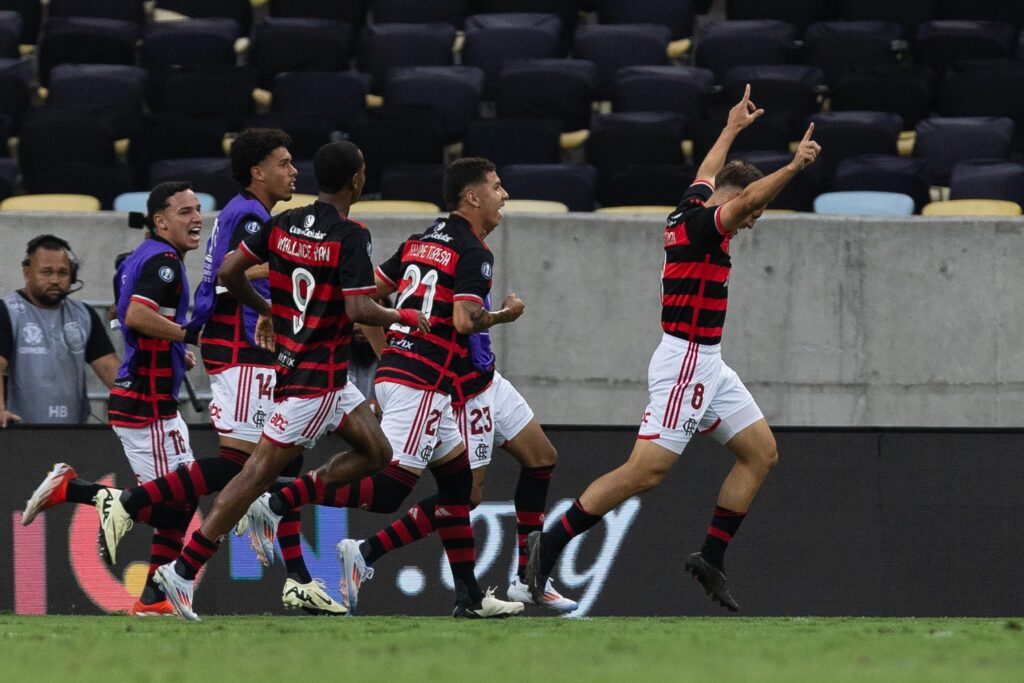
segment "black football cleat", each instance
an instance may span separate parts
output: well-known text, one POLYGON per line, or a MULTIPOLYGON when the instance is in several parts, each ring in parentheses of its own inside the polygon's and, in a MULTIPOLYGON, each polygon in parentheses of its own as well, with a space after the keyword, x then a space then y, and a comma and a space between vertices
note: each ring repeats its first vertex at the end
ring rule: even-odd
POLYGON ((696 580, 700 582, 713 601, 733 612, 740 610, 738 604, 729 592, 726 583, 726 576, 724 572, 707 562, 699 551, 690 555, 685 564, 685 568, 696 580))

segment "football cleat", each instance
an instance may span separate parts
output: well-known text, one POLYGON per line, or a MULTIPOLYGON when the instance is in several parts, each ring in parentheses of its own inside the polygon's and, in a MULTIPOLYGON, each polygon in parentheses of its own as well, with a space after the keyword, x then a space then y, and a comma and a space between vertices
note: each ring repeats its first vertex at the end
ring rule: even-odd
MULTIPOLYGON (((544 598, 540 605, 558 612, 567 613, 578 609, 578 603, 563 596, 554 589, 551 578, 547 578, 544 592, 544 598)), ((517 578, 515 582, 510 585, 507 592, 508 600, 537 605, 525 583, 517 578)))
POLYGON ((374 574, 374 569, 368 566, 360 550, 360 541, 349 539, 343 539, 337 546, 337 552, 338 560, 341 566, 341 575, 339 581, 339 588, 343 605, 347 607, 350 613, 355 613, 358 600, 358 595, 362 582, 372 579, 374 574))
POLYGON ((251 505, 246 514, 250 541, 261 563, 265 566, 269 566, 273 563, 275 555, 274 546, 278 526, 282 518, 269 507, 270 493, 264 493, 251 505))
POLYGON ((696 580, 700 582, 712 600, 731 611, 738 611, 738 604, 729 592, 726 583, 726 576, 724 572, 707 562, 699 551, 690 555, 685 564, 685 568, 696 580))
POLYGON ((116 561, 116 554, 117 546, 126 533, 133 527, 133 521, 120 503, 121 490, 104 487, 94 496, 94 503, 100 518, 100 529, 98 537, 101 556, 107 564, 114 565, 116 561))
POLYGON ((541 573, 542 531, 532 531, 527 538, 528 558, 524 573, 524 582, 533 599, 534 604, 544 604, 544 590, 547 584, 547 577, 541 573))
POLYGON ((309 583, 302 584, 292 578, 287 578, 282 593, 282 604, 288 608, 300 608, 310 614, 317 615, 340 616, 345 615, 349 612, 345 607, 332 599, 326 591, 324 584, 318 579, 312 579, 309 583))
POLYGON ((66 502, 67 483, 77 477, 75 470, 70 466, 64 463, 56 463, 41 483, 35 490, 26 503, 21 522, 23 526, 28 526, 39 513, 57 505, 66 502))
POLYGON ((199 616, 192 610, 193 590, 193 582, 180 576, 175 569, 175 562, 173 561, 159 567, 156 571, 153 578, 155 583, 161 588, 176 611, 183 619, 191 621, 200 621, 199 616))
POLYGON ((129 612, 130 616, 146 617, 161 616, 178 616, 171 602, 167 598, 151 604, 145 604, 140 600, 136 600, 129 612))
POLYGON ((511 601, 507 602, 494 597, 494 588, 489 588, 480 602, 475 605, 456 604, 452 616, 456 618, 469 618, 473 619, 494 618, 503 618, 522 613, 524 606, 522 602, 511 601))

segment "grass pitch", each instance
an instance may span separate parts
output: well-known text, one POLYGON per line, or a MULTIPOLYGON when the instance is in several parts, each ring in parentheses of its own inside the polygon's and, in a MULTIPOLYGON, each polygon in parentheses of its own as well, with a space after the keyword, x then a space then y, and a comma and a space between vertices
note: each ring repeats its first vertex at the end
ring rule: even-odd
POLYGON ((1020 620, 982 619, 773 618, 519 618, 494 622, 457 621, 450 618, 377 617, 348 618, 284 617, 207 617, 198 625, 165 618, 27 616, 0 615, 0 681, 120 682, 180 681, 254 682, 319 681, 603 681, 887 681, 1024 681, 1024 634, 1020 620))

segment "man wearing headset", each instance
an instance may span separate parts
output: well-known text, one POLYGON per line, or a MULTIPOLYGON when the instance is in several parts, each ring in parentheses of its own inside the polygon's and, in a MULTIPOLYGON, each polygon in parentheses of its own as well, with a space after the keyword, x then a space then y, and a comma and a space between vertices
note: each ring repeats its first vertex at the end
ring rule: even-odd
POLYGON ((59 237, 45 233, 29 241, 22 265, 25 286, 0 300, 0 429, 14 423, 85 423, 91 414, 87 397, 85 367, 87 363, 109 389, 113 384, 120 362, 96 312, 84 303, 68 298, 76 289, 78 264, 68 243, 59 237))

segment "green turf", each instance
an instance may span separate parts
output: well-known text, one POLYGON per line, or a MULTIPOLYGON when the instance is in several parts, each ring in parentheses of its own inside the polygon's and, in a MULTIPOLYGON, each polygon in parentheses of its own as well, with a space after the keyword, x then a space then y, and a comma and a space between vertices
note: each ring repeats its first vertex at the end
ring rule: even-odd
POLYGON ((279 617, 208 617, 196 625, 170 619, 133 619, 126 617, 29 617, 2 615, 0 619, 0 680, 37 682, 148 681, 282 682, 287 681, 483 681, 487 683, 502 681, 818 681, 1024 681, 1024 633, 1019 620, 993 619, 727 618, 597 618, 577 620, 550 618, 518 618, 500 622, 467 622, 444 618, 378 617, 349 618, 279 617))

